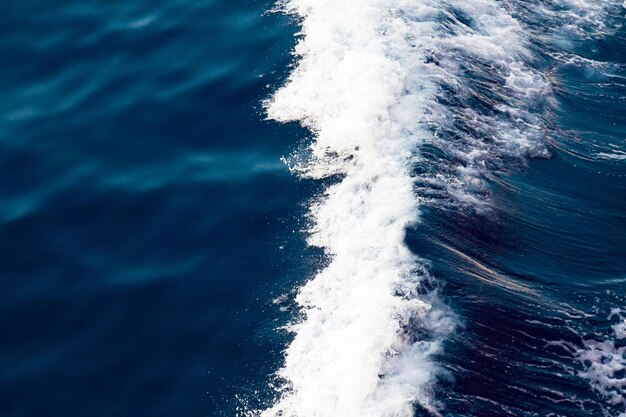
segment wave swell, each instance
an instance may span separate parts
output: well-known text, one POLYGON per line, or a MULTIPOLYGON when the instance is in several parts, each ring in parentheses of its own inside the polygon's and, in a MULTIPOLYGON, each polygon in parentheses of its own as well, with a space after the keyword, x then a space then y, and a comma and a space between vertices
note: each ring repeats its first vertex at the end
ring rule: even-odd
POLYGON ((314 139, 307 148, 292 158, 291 169, 303 177, 315 179, 333 178, 332 184, 310 206, 309 244, 324 249, 329 263, 300 289, 296 300, 303 315, 289 327, 295 337, 286 350, 284 366, 279 370, 279 400, 260 414, 264 417, 411 417, 417 407, 437 416, 441 407, 432 396, 432 386, 443 373, 435 361, 447 337, 456 327, 456 318, 435 295, 426 264, 405 245, 405 231, 419 220, 421 206, 428 205, 489 210, 489 193, 482 180, 486 174, 506 170, 528 157, 550 157, 546 144, 551 121, 545 118, 546 109, 553 105, 551 89, 523 29, 507 2, 488 0, 457 0, 422 2, 403 0, 355 0, 347 3, 328 0, 291 0, 281 3, 279 9, 298 18, 302 28, 295 51, 297 61, 287 81, 266 104, 268 117, 280 122, 299 122, 312 132, 314 139))

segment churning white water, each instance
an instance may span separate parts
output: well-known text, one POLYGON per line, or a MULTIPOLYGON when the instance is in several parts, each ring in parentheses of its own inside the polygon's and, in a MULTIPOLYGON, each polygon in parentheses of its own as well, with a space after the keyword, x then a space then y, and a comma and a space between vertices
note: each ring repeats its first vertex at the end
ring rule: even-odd
POLYGON ((436 359, 446 338, 455 328, 455 318, 434 295, 420 291, 420 283, 430 278, 419 258, 406 247, 405 229, 419 220, 421 205, 443 201, 447 204, 489 205, 480 195, 482 173, 502 166, 504 159, 546 155, 544 121, 532 110, 550 104, 550 85, 542 73, 527 64, 533 60, 523 29, 501 2, 493 0, 350 0, 287 0, 278 7, 299 19, 302 28, 295 51, 297 62, 287 82, 266 104, 269 118, 282 122, 298 121, 314 135, 305 158, 291 167, 300 176, 318 179, 334 176, 337 180, 310 207, 309 243, 324 249, 330 262, 300 289, 296 299, 303 317, 289 327, 295 337, 285 352, 285 363, 278 373, 281 383, 278 402, 260 414, 264 417, 412 417, 416 405, 437 415, 439 407, 430 394, 440 372, 436 359), (426 145, 440 149, 443 158, 428 158, 419 151, 426 145))

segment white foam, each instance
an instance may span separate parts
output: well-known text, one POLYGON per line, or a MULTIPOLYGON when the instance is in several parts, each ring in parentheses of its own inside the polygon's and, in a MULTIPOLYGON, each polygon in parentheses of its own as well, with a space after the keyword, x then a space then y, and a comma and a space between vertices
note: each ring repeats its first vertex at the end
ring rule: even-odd
POLYGON ((411 417, 415 402, 435 415, 439 412, 430 392, 439 371, 435 359, 455 320, 433 295, 419 292, 420 283, 429 278, 425 268, 405 244, 405 229, 418 220, 420 204, 428 200, 415 192, 415 165, 441 164, 421 158, 418 149, 426 143, 438 147, 459 161, 446 172, 417 175, 422 183, 443 188, 450 198, 480 205, 469 184, 488 168, 486 162, 508 155, 519 157, 540 145, 540 126, 523 107, 525 103, 546 92, 546 80, 523 64, 527 53, 518 23, 493 0, 419 2, 404 0, 354 0, 348 3, 329 0, 294 0, 284 3, 284 8, 301 19, 302 35, 296 47, 297 65, 286 83, 267 104, 268 117, 283 122, 298 121, 315 133, 310 148, 310 158, 291 167, 301 175, 317 179, 340 173, 342 180, 331 186, 310 207, 310 244, 324 248, 330 259, 329 265, 301 288, 296 300, 304 315, 290 327, 295 336, 285 353, 285 364, 277 374, 283 381, 278 402, 260 415, 299 417, 411 417), (456 89, 461 99, 470 101, 476 91, 462 64, 466 58, 469 65, 493 65, 497 72, 497 110, 483 114, 466 103, 453 110, 444 103, 450 89, 456 89), (460 119, 473 131, 451 142, 438 128, 451 130, 460 119), (457 21, 457 13, 471 19, 469 26, 457 21))
POLYGON ((626 152, 617 151, 613 153, 611 153, 601 152, 596 154, 596 156, 603 159, 612 160, 626 160, 626 152))
POLYGON ((264 417, 411 417, 415 403, 436 415, 439 407, 431 394, 440 370, 435 360, 446 337, 455 327, 453 315, 432 295, 418 290, 429 277, 425 267, 405 243, 405 230, 419 219, 420 206, 440 202, 478 207, 489 204, 481 177, 487 172, 508 167, 507 161, 527 156, 547 156, 542 109, 550 105, 551 89, 546 77, 527 63, 533 60, 522 26, 495 0, 435 0, 423 3, 410 0, 285 0, 281 9, 300 18, 302 29, 295 51, 297 62, 286 84, 266 103, 269 118, 282 122, 296 121, 309 128, 315 137, 308 149, 291 159, 291 169, 303 177, 318 179, 336 175, 338 181, 310 206, 309 244, 325 249, 330 263, 301 288, 296 299, 303 317, 289 327, 295 337, 286 350, 284 366, 279 370, 279 400, 260 414, 264 417))
POLYGON ((567 41, 562 36, 578 39, 584 39, 609 35, 619 29, 624 12, 622 0, 541 0, 532 6, 531 12, 544 23, 542 30, 557 35, 557 41, 562 46, 567 46, 567 41))
POLYGON ((593 390, 608 400, 610 410, 606 410, 612 415, 620 413, 618 417, 626 416, 626 377, 616 375, 626 369, 626 346, 620 346, 619 340, 626 338, 626 311, 619 309, 613 309, 608 319, 616 321, 612 327, 613 333, 602 340, 592 338, 584 340, 582 348, 574 347, 575 356, 583 366, 583 370, 578 375, 588 380, 593 390))
POLYGON ((408 70, 394 55, 407 46, 399 38, 407 28, 379 1, 357 1, 339 6, 332 1, 297 2, 288 5, 304 17, 303 31, 306 35, 295 50, 301 59, 288 84, 277 92, 268 109, 269 116, 280 121, 300 120, 317 134, 311 147, 313 158, 308 165, 297 167, 303 175, 319 178, 336 173, 346 175, 341 182, 328 188, 323 196, 311 209, 312 224, 310 243, 324 248, 332 258, 330 264, 300 290, 297 300, 306 317, 292 327, 296 337, 286 351, 285 364, 278 374, 288 382, 275 406, 262 413, 266 416, 411 416, 413 401, 419 401, 427 408, 432 408, 428 385, 433 382, 436 370, 431 356, 440 350, 441 333, 447 333, 452 325, 451 320, 416 294, 416 287, 425 275, 404 242, 405 229, 419 217, 418 206, 409 169, 420 136, 426 135, 412 119, 418 109, 407 111, 420 97, 405 93, 408 70), (433 340, 412 343, 403 336, 403 329, 414 322, 429 326, 434 332, 433 340))

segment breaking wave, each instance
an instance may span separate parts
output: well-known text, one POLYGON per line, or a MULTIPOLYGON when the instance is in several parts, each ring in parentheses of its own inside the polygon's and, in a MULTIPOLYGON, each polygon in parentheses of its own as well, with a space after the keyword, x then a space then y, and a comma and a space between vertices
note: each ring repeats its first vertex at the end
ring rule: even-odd
MULTIPOLYGON (((324 249, 329 263, 299 290, 296 300, 302 314, 289 328, 294 338, 285 351, 284 366, 277 372, 279 399, 260 414, 264 417, 412 417, 416 407, 438 416, 442 407, 431 392, 439 377, 446 376, 436 361, 447 337, 457 327, 457 319, 439 298, 426 264, 404 243, 407 228, 419 221, 421 207, 430 206, 482 212, 492 210, 485 176, 514 169, 529 157, 551 157, 549 109, 555 106, 551 84, 530 36, 537 32, 519 17, 531 12, 549 20, 565 10, 568 24, 553 39, 578 31, 597 14, 609 12, 598 2, 588 9, 571 0, 536 3, 487 0, 457 0, 422 2, 403 0, 355 0, 347 3, 328 0, 291 0, 280 3, 279 10, 297 17, 302 28, 295 51, 297 61, 286 83, 266 103, 268 117, 280 122, 299 122, 313 133, 313 141, 287 160, 292 171, 305 178, 332 180, 321 195, 309 204, 309 244, 324 249)), ((594 25, 596 31, 606 30, 606 26, 594 25)))

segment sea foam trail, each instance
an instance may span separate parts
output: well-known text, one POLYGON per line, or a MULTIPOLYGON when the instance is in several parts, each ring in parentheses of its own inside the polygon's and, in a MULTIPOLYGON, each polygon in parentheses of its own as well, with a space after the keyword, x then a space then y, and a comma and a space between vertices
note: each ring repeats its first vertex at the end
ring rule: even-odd
MULTIPOLYGON (((605 400, 601 407, 604 416, 626 417, 626 379, 625 375, 626 363, 626 310, 619 308, 612 308, 604 324, 607 329, 589 334, 585 334, 583 330, 568 326, 580 339, 579 343, 560 341, 549 342, 550 345, 561 347, 575 358, 581 365, 577 370, 571 369, 567 371, 587 380, 592 390, 605 400)), ((603 318, 596 313, 587 315, 593 318, 596 326, 603 318)))
POLYGON ((310 206, 310 244, 325 249, 330 263, 300 289, 297 298, 303 317, 290 327, 295 336, 285 353, 285 364, 277 374, 283 382, 277 403, 260 414, 265 417, 401 417, 413 415, 416 404, 435 415, 439 412, 430 392, 439 372, 435 359, 447 335, 455 328, 452 314, 420 285, 429 278, 424 266, 405 244, 405 230, 419 219, 420 205, 432 201, 432 194, 440 193, 438 198, 482 204, 472 191, 472 183, 494 162, 507 155, 519 157, 541 146, 541 123, 526 108, 526 103, 546 89, 544 80, 524 64, 526 51, 518 23, 493 0, 415 2, 398 0, 354 0, 346 3, 329 0, 290 0, 281 5, 285 11, 301 18, 302 32, 295 51, 298 61, 286 84, 266 103, 269 117, 282 122, 299 121, 315 134, 306 161, 292 166, 300 175, 318 179, 336 175, 338 181, 310 206), (427 159, 419 151, 426 143, 447 157, 427 159), (475 85, 468 72, 482 70, 491 75, 475 85), (491 89, 491 97, 484 97, 481 88, 491 89), (490 109, 474 105, 482 99, 490 109), (448 132, 459 132, 451 141, 448 132))

